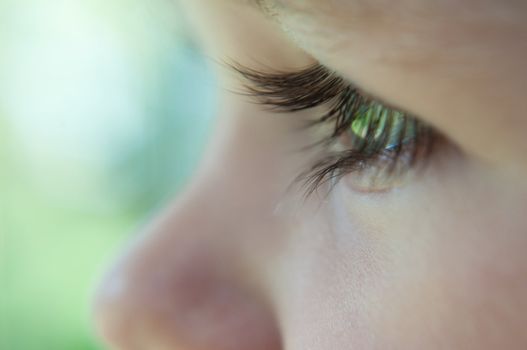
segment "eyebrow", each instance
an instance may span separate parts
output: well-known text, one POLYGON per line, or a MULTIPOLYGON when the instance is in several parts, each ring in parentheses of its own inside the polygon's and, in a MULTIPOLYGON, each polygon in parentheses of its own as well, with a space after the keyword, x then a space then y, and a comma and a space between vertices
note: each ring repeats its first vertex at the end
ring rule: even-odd
POLYGON ((260 9, 266 6, 266 0, 245 0, 252 6, 257 8, 261 8, 260 9))
POLYGON ((243 2, 244 4, 253 8, 261 12, 262 13, 267 16, 271 16, 276 15, 277 11, 278 11, 278 7, 275 1, 261 0, 244 0, 243 2))
MULTIPOLYGON (((312 2, 310 1, 306 1, 299 3, 295 1, 277 0, 237 0, 247 6, 251 7, 266 16, 266 17, 277 18, 287 13, 291 15, 318 16, 322 14, 321 7, 319 6, 323 6, 324 2, 320 3, 316 1, 312 2)), ((334 17, 334 14, 330 15, 334 17)))
POLYGON ((232 2, 236 3, 236 1, 239 5, 252 7, 253 8, 258 8, 258 9, 262 7, 263 3, 264 0, 236 0, 232 2))

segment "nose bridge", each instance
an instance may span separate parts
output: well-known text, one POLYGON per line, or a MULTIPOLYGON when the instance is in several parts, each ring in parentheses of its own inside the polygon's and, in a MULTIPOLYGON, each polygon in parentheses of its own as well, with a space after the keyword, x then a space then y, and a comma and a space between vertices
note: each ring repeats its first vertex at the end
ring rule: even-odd
POLYGON ((258 269, 252 256, 256 249, 260 255, 263 248, 258 242, 262 232, 275 231, 276 221, 271 213, 277 196, 254 184, 252 177, 259 172, 244 160, 253 158, 246 152, 238 150, 231 152, 229 148, 236 145, 231 143, 215 150, 198 175, 179 200, 161 215, 132 243, 107 276, 97 294, 95 306, 95 315, 99 330, 109 343, 119 349, 200 349, 233 350, 251 349, 273 350, 281 348, 280 337, 273 313, 257 286, 251 283, 258 269))

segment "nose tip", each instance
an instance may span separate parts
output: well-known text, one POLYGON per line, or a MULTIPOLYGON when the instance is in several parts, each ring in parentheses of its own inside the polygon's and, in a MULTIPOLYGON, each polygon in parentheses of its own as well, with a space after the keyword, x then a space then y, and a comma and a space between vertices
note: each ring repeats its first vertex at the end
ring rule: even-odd
POLYGON ((133 343, 138 341, 137 336, 133 330, 132 306, 128 300, 129 298, 125 296, 124 287, 124 281, 120 280, 116 278, 106 277, 104 282, 98 288, 95 294, 93 305, 93 318, 96 331, 98 336, 109 346, 113 349, 133 349, 133 343), (136 338, 132 340, 131 336, 136 338))
POLYGON ((204 315, 213 311, 213 302, 227 302, 218 300, 226 292, 218 290, 220 286, 215 280, 208 260, 187 251, 183 254, 168 254, 158 249, 146 248, 140 245, 133 252, 129 252, 104 278, 95 294, 94 307, 94 319, 97 332, 111 349, 160 349, 196 349, 187 343, 203 342, 205 332, 211 325, 205 323, 204 315), (154 254, 158 250, 159 255, 154 254))
POLYGON ((253 293, 243 286, 238 279, 225 273, 224 264, 219 261, 213 261, 200 252, 190 253, 186 251, 181 259, 174 259, 175 254, 146 254, 151 258, 145 259, 144 254, 132 253, 105 277, 96 293, 94 303, 94 318, 96 330, 105 343, 112 349, 149 350, 177 349, 222 350, 274 350, 281 349, 278 330, 269 308, 253 293))

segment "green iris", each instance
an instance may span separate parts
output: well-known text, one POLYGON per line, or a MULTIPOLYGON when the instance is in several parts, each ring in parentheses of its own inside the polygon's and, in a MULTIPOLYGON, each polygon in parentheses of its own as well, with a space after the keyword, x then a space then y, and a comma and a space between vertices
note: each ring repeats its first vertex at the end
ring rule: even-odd
POLYGON ((373 103, 358 111, 351 125, 351 132, 353 136, 355 147, 371 151, 378 151, 382 149, 391 149, 415 138, 416 134, 415 123, 412 118, 407 117, 404 113, 387 108, 378 103, 373 103))

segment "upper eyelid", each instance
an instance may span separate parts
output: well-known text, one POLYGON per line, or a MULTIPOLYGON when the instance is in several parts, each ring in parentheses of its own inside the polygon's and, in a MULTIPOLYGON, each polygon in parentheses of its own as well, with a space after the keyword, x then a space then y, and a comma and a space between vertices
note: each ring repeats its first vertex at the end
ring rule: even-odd
POLYGON ((389 108, 396 109, 407 114, 412 114, 403 107, 399 106, 363 89, 353 82, 343 78, 336 72, 318 62, 302 68, 289 71, 269 70, 265 71, 252 68, 234 62, 227 65, 244 80, 244 88, 249 95, 258 99, 259 103, 275 109, 292 112, 316 107, 330 101, 348 88, 355 90, 366 99, 376 101, 389 108), (293 105, 286 98, 294 98, 301 101, 293 105), (312 96, 319 93, 318 101, 314 103, 312 96), (306 104, 300 103, 303 99, 310 102, 306 104), (321 80, 325 80, 321 85, 321 80))
POLYGON ((354 85, 319 63, 295 71, 287 72, 282 71, 264 72, 234 63, 229 66, 246 80, 244 84, 246 92, 249 96, 255 98, 258 103, 278 112, 295 112, 309 109, 324 105, 327 109, 325 113, 307 124, 308 127, 332 121, 335 126, 333 131, 323 142, 329 143, 343 133, 350 122, 345 120, 347 114, 353 110, 357 110, 374 105, 382 106, 386 109, 397 111, 414 119, 418 119, 410 113, 386 103, 365 93, 354 85))

